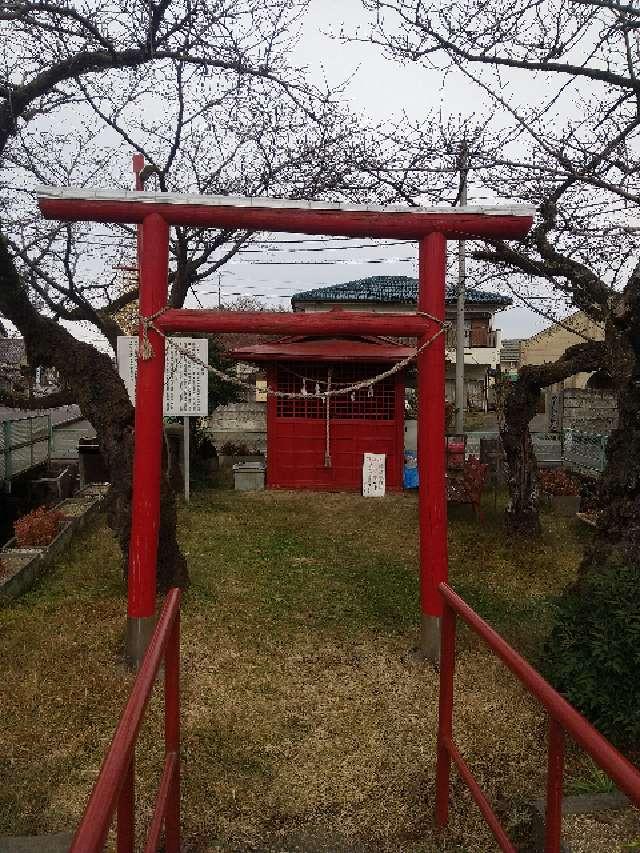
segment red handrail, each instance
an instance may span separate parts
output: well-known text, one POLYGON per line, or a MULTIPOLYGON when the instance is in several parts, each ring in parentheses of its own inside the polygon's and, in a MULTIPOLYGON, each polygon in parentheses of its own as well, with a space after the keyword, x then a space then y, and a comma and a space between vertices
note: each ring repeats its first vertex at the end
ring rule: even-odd
POLYGON ((160 616, 96 782, 70 848, 71 853, 102 853, 114 813, 117 809, 117 853, 133 853, 135 842, 135 791, 134 756, 137 737, 158 671, 164 658, 165 738, 165 763, 145 850, 156 850, 163 823, 165 830, 165 850, 169 853, 179 853, 180 841, 180 772, 179 681, 180 589, 174 588, 167 595, 160 616))
POLYGON ((453 684, 455 665, 456 616, 460 616, 466 623, 508 667, 528 690, 547 709, 549 720, 547 797, 545 843, 545 853, 559 853, 561 841, 561 814, 564 764, 564 732, 568 733, 593 759, 598 765, 636 805, 640 807, 640 772, 574 708, 462 599, 444 582, 438 586, 444 603, 441 631, 440 689, 436 781, 436 823, 440 828, 448 824, 450 766, 453 760, 492 831, 502 851, 515 853, 515 849, 454 743, 452 731, 453 721, 453 684))

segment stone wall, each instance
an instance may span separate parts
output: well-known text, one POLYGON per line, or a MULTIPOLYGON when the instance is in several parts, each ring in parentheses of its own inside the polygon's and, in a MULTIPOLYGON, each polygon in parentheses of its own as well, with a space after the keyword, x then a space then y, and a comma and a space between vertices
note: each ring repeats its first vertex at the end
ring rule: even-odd
POLYGON ((222 406, 215 410, 209 417, 208 431, 219 453, 222 445, 226 442, 232 442, 236 444, 246 444, 251 451, 257 450, 265 453, 267 448, 266 403, 247 400, 222 406))

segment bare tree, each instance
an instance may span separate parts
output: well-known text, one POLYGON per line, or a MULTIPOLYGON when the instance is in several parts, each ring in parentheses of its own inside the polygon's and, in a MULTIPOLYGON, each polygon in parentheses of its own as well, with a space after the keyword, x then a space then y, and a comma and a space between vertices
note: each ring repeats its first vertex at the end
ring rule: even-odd
POLYGON ((604 344, 588 341, 569 350, 558 364, 523 369, 506 404, 502 436, 511 473, 511 522, 521 531, 538 529, 536 472, 527 425, 540 389, 580 371, 598 370, 618 395, 619 425, 609 439, 607 467, 600 484, 601 514, 595 545, 585 559, 585 567, 606 565, 609 560, 626 560, 635 565, 640 551, 640 258, 633 220, 640 201, 638 130, 640 123, 640 84, 638 76, 640 12, 631 5, 610 0, 519 0, 507 6, 492 0, 457 0, 444 6, 434 0, 362 0, 375 17, 369 37, 394 59, 413 62, 472 81, 495 115, 490 130, 470 155, 470 169, 481 189, 493 199, 518 199, 533 202, 539 212, 530 236, 518 244, 494 241, 475 247, 475 259, 490 266, 496 279, 524 298, 540 285, 565 304, 581 309, 606 330, 604 344))
MULTIPOLYGON (((336 94, 312 87, 286 58, 306 3, 299 0, 215 0, 205 3, 176 0, 132 0, 124 20, 122 6, 109 0, 86 0, 77 4, 8 2, 0 4, 0 177, 3 216, 0 237, 0 314, 23 334, 30 363, 57 368, 63 384, 58 394, 37 400, 38 408, 76 401, 96 429, 112 478, 110 520, 127 559, 134 413, 109 355, 74 337, 62 323, 81 321, 114 347, 128 311, 136 313, 137 281, 124 277, 120 268, 135 263, 135 239, 131 228, 43 223, 34 205, 35 184, 123 187, 131 186, 131 153, 144 154, 146 183, 159 189, 205 193, 321 197, 361 191, 361 180, 354 180, 363 140, 355 122, 340 109, 336 94)), ((175 228, 171 243, 170 305, 179 307, 252 237, 245 233, 175 228)), ((163 486, 158 571, 159 589, 187 580, 186 566, 175 537, 175 499, 166 482, 163 486)), ((35 404, 18 390, 1 395, 4 402, 24 408, 35 404)))

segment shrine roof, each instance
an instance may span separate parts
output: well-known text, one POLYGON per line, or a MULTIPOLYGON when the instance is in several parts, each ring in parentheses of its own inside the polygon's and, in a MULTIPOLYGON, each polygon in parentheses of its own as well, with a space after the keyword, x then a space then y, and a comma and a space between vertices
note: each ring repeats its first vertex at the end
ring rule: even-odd
POLYGON ((397 362, 409 357, 415 353, 415 349, 383 338, 367 337, 353 337, 325 338, 296 336, 234 349, 229 352, 230 356, 239 361, 305 361, 338 362, 344 361, 355 362, 397 362))

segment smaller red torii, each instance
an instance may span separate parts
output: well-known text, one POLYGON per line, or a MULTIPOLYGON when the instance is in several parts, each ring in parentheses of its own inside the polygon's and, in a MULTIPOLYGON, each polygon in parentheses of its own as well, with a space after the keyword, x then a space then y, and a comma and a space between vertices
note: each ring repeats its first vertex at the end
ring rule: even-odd
POLYGON ((39 208, 46 219, 140 224, 140 337, 151 346, 153 357, 139 361, 136 390, 132 520, 129 556, 128 621, 128 654, 134 666, 140 663, 155 620, 156 574, 160 496, 165 332, 257 332, 280 335, 339 334, 409 336, 418 338, 418 385, 418 434, 421 628, 420 649, 425 656, 437 660, 442 603, 437 586, 448 578, 444 443, 445 335, 435 335, 445 320, 446 241, 450 239, 524 237, 532 225, 534 209, 524 205, 417 208, 258 198, 239 198, 151 192, 42 187, 37 189, 39 208), (337 311, 314 314, 249 313, 168 308, 169 228, 174 225, 386 239, 391 238, 419 241, 419 287, 416 314, 384 314, 337 311))

